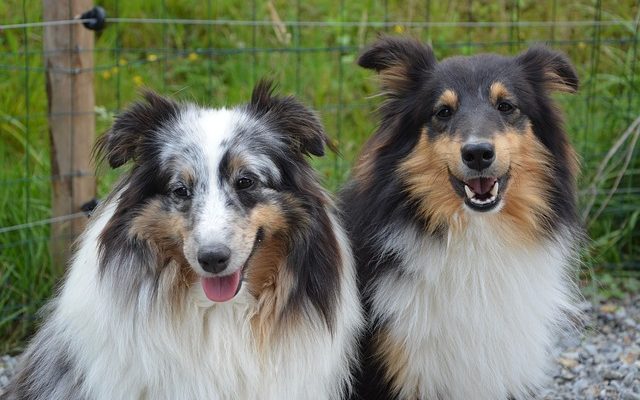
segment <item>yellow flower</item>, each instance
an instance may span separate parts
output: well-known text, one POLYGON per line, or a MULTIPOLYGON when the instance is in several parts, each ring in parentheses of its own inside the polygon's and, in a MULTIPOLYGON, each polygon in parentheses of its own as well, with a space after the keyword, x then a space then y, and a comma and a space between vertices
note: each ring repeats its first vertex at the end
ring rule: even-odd
POLYGON ((110 79, 111 75, 110 71, 106 70, 101 73, 102 78, 106 80, 110 79))
POLYGON ((395 25, 394 28, 394 32, 400 34, 404 33, 405 29, 404 26, 399 25, 395 25))
POLYGON ((578 43, 578 48, 581 50, 583 50, 587 48, 587 47, 586 43, 581 41, 581 42, 578 43))
POLYGON ((111 68, 111 73, 115 75, 116 74, 118 73, 119 69, 117 66, 115 66, 111 68))
POLYGON ((127 65, 128 63, 128 61, 124 58, 120 58, 118 62, 118 65, 122 67, 127 65))
POLYGON ((143 83, 143 79, 140 75, 136 75, 131 79, 133 79, 133 83, 137 86, 141 86, 143 83))
POLYGON ((158 60, 158 56, 155 54, 148 54, 147 56, 147 60, 150 62, 154 62, 158 60))
POLYGON ((196 61, 199 57, 197 53, 193 52, 191 52, 188 56, 188 60, 191 61, 196 61))

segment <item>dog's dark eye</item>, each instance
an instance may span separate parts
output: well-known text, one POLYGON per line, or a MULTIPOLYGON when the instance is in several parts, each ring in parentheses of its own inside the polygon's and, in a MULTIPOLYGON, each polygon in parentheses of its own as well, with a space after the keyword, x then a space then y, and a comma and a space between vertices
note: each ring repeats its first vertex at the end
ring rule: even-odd
POLYGON ((173 190, 173 194, 178 197, 181 198, 189 198, 191 194, 189 190, 184 186, 180 186, 173 190))
POLYGON ((506 102, 502 102, 498 104, 497 108, 500 112, 504 113, 508 113, 514 110, 514 106, 509 103, 506 102))
POLYGON ((242 190, 242 189, 246 189, 252 186, 254 182, 253 181, 252 179, 246 177, 242 177, 236 180, 236 188, 242 190))
POLYGON ((449 107, 443 107, 436 112, 436 117, 440 119, 445 120, 451 117, 453 113, 452 109, 449 107))

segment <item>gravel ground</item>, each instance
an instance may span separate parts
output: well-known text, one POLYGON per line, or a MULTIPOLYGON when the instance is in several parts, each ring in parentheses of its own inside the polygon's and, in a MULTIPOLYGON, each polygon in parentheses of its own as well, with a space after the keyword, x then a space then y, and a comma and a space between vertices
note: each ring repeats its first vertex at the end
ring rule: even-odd
POLYGON ((3 395, 4 391, 3 389, 8 385, 9 379, 13 374, 17 361, 15 357, 7 356, 9 355, 5 355, 0 357, 0 397, 3 395))
MULTIPOLYGON (((635 295, 621 301, 610 301, 593 305, 587 302, 581 305, 585 315, 585 330, 581 333, 562 338, 556 352, 553 383, 542 394, 541 399, 548 400, 640 400, 640 295, 635 295)), ((0 397, 17 363, 15 358, 5 355, 0 358, 0 397)))
POLYGON ((581 399, 588 400, 605 399, 640 400, 640 295, 635 294, 622 301, 609 301, 597 304, 585 303, 581 305, 585 315, 585 328, 583 333, 561 339, 557 351, 553 383, 543 394, 542 399, 547 400, 581 399))

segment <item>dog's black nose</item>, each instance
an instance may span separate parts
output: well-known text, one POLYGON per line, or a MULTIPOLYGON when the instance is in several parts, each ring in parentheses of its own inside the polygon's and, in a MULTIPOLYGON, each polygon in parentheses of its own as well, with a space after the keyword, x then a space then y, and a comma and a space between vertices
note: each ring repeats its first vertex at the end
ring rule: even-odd
POLYGON ((231 251, 227 246, 218 244, 204 247, 199 250, 197 255, 198 261, 203 269, 208 272, 215 273, 223 271, 227 267, 231 255, 231 251))
POLYGON ((479 171, 487 168, 492 164, 495 159, 495 152, 493 144, 486 142, 467 144, 462 147, 461 152, 463 162, 470 168, 479 171))

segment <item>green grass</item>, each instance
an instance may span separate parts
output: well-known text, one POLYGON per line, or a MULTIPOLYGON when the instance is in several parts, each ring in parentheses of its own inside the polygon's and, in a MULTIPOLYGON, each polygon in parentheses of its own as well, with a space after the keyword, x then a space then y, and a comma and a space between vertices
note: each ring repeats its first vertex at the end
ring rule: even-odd
MULTIPOLYGON (((98 117, 97 132, 106 130, 114 113, 134 99, 141 85, 172 96, 216 106, 246 102, 253 84, 262 76, 277 80, 281 93, 293 93, 319 110, 329 134, 337 141, 341 154, 314 161, 330 188, 335 189, 344 181, 359 147, 375 128, 374 110, 381 99, 369 97, 378 91, 371 73, 358 68, 354 62, 359 48, 373 40, 379 30, 416 36, 433 44, 438 57, 485 52, 513 54, 526 48, 528 42, 549 42, 572 57, 583 83, 579 95, 557 97, 566 113, 568 129, 583 161, 581 205, 594 204, 585 223, 593 240, 585 258, 585 275, 616 274, 622 268, 640 271, 640 236, 638 229, 640 194, 640 163, 636 150, 625 167, 626 152, 635 150, 629 137, 597 176, 596 171, 610 149, 640 112, 640 62, 633 46, 638 39, 635 25, 602 26, 599 30, 591 26, 525 27, 445 27, 413 28, 399 22, 384 30, 358 25, 351 27, 289 27, 280 38, 272 26, 113 24, 97 36, 95 51, 95 88, 98 117), (606 193, 616 186, 616 191, 608 201, 606 193), (592 197, 588 189, 594 186, 598 195, 592 197)), ((50 218, 50 176, 47 110, 42 51, 42 28, 0 31, 0 228, 50 218)), ((475 2, 471 10, 466 2, 333 2, 326 0, 293 3, 280 0, 272 2, 282 20, 325 21, 467 21, 539 21, 592 20, 597 13, 591 1, 565 2, 475 2)), ((52 265, 49 253, 49 227, 45 225, 0 234, 0 352, 17 349, 33 330, 36 312, 60 279, 63 267, 52 265)), ((101 3, 110 16, 237 20, 271 20, 271 15, 265 2, 167 0, 159 2, 109 0, 101 3)), ((7 0, 0 3, 0 20, 3 24, 41 20, 41 3, 7 0)), ((603 4, 601 19, 638 19, 637 1, 625 0, 603 4)), ((100 175, 100 194, 105 194, 115 175, 100 175)))

